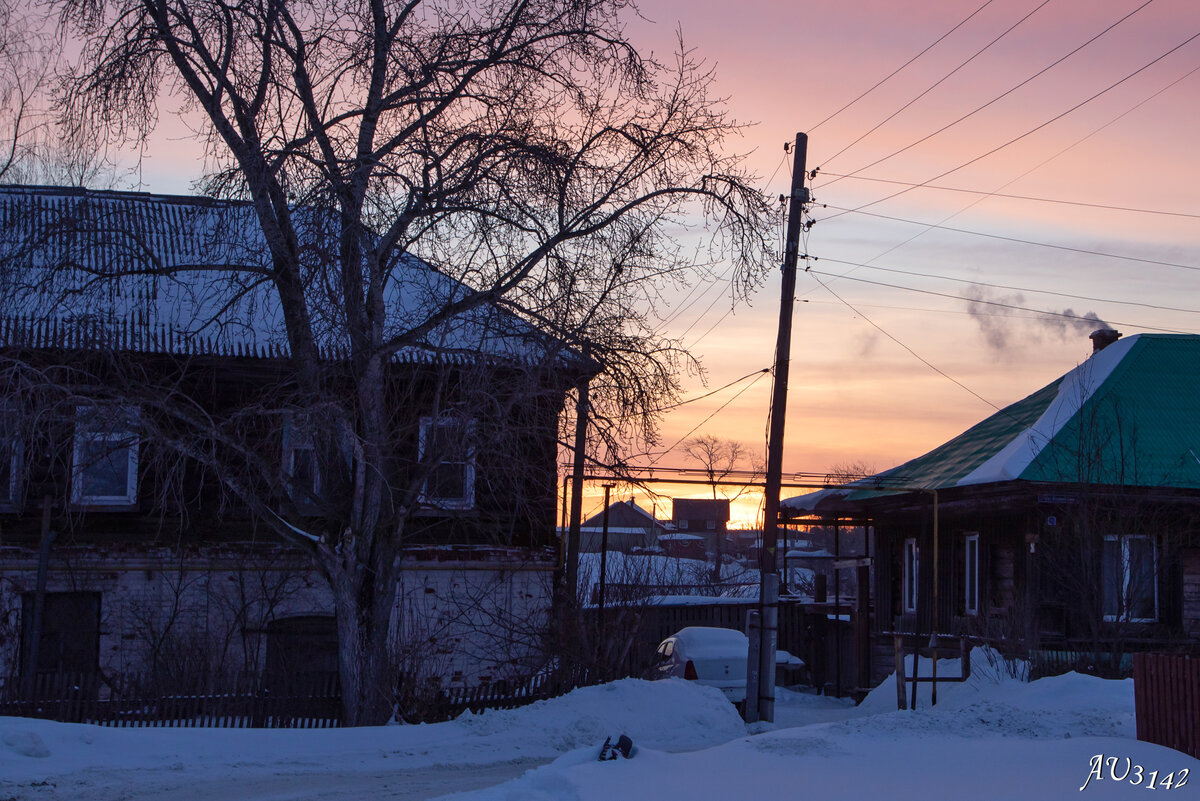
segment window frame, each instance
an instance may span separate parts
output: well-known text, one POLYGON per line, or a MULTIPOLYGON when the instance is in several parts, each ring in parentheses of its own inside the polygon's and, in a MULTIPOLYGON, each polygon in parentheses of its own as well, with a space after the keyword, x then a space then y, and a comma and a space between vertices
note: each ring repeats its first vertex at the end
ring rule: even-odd
POLYGON ((980 595, 979 588, 980 567, 979 548, 979 532, 967 532, 964 538, 964 614, 971 616, 978 616, 980 595))
POLYGON ((76 406, 72 444, 71 481, 71 502, 75 507, 96 508, 127 508, 136 506, 139 488, 139 478, 138 474, 141 437, 136 429, 140 415, 137 406, 119 405, 104 407, 97 405, 76 406), (120 447, 126 451, 125 466, 125 493, 120 495, 84 495, 86 472, 89 466, 82 464, 82 447, 97 443, 124 443, 120 447), (104 414, 99 418, 106 423, 111 421, 120 425, 96 427, 90 422, 96 419, 97 411, 105 408, 110 409, 112 414, 104 414))
POLYGON ((443 415, 439 416, 421 416, 419 423, 418 459, 426 471, 421 487, 419 501, 424 507, 447 511, 464 511, 474 509, 476 505, 475 490, 476 468, 476 454, 472 436, 475 424, 473 419, 466 417, 443 415), (430 431, 434 428, 457 428, 461 430, 464 452, 461 459, 449 459, 439 458, 436 463, 425 465, 430 431), (430 495, 429 484, 435 472, 448 465, 461 465, 463 470, 463 495, 455 497, 449 497, 430 495))
POLYGON ((21 490, 24 479, 24 439, 20 434, 20 411, 9 404, 0 404, 0 418, 4 419, 0 427, 0 459, 3 459, 3 448, 8 446, 8 485, 0 499, 0 509, 13 509, 19 506, 21 501, 21 490))
POLYGON ((912 614, 917 612, 919 603, 920 551, 917 538, 907 538, 903 540, 902 555, 902 608, 905 614, 912 614))
MULTIPOLYGON (((1118 544, 1119 564, 1121 582, 1120 593, 1117 599, 1117 610, 1116 614, 1104 613, 1102 618, 1107 622, 1152 623, 1158 622, 1160 615, 1159 582, 1159 558, 1157 537, 1146 534, 1112 534, 1103 536, 1104 545, 1114 542, 1118 544), (1149 542, 1151 559, 1150 581, 1152 590, 1152 617, 1133 617, 1130 611, 1132 597, 1130 591, 1132 580, 1130 545, 1132 541, 1149 542)), ((1101 610, 1108 606, 1106 595, 1109 591, 1108 582, 1104 580, 1105 572, 1104 561, 1108 559, 1109 550, 1102 547, 1101 556, 1101 610)))
POLYGON ((312 434, 312 426, 305 415, 289 412, 285 418, 282 443, 281 468, 287 480, 287 490, 290 497, 303 507, 315 505, 322 496, 324 478, 312 434), (304 489, 312 493, 310 498, 295 486, 296 452, 307 451, 311 454, 312 474, 312 484, 304 489))

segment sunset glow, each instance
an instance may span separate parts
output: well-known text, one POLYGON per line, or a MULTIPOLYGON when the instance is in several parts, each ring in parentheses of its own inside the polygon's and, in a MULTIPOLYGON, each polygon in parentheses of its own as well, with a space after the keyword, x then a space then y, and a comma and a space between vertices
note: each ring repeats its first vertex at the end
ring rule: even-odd
MULTIPOLYGON (((784 475, 821 472, 852 462, 883 470, 921 454, 1068 371, 1091 353, 1087 335, 1104 321, 1127 335, 1144 331, 1200 332, 1200 172, 1195 143, 1200 113, 1200 5, 1189 0, 1119 1, 1050 0, 800 3, 747 0, 733 5, 705 0, 646 0, 628 27, 634 41, 666 62, 678 37, 713 69, 732 116, 751 125, 729 149, 747 152, 770 197, 788 193, 790 160, 782 148, 799 130, 808 133, 816 223, 805 239, 794 327, 784 475)), ((637 459, 642 465, 691 466, 678 443, 702 432, 743 442, 759 462, 764 458, 771 378, 753 372, 771 366, 779 301, 778 269, 748 303, 733 308, 726 283, 678 293, 667 331, 702 358, 707 375, 688 378, 688 397, 731 386, 667 415, 657 449, 637 459)), ((204 168, 177 127, 163 127, 142 163, 143 190, 185 193, 204 168)), ((669 497, 711 497, 709 488, 657 486, 657 500, 644 488, 617 487, 613 500, 631 498, 669 519, 669 497)), ((733 527, 754 527, 757 498, 741 498, 735 505, 733 527)), ((588 488, 584 516, 600 509, 599 485, 588 488)))

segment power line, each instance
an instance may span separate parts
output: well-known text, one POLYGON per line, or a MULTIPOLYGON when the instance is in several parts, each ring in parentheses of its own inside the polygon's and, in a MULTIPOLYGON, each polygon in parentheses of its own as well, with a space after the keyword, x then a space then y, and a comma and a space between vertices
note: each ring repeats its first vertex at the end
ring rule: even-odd
POLYGON ((853 311, 857 315, 889 339, 898 345, 932 370, 966 391, 973 396, 999 412, 1001 408, 930 362, 915 351, 876 323, 839 295, 820 278, 817 271, 809 270, 808 274, 812 275, 823 288, 853 311))
MULTIPOLYGON (((856 304, 856 308, 868 308, 919 312, 925 314, 945 314, 975 317, 983 316, 996 317, 1012 320, 1027 320, 1036 321, 1044 318, 1037 314, 1025 315, 1006 314, 976 310, 971 311, 954 309, 907 306, 891 304, 865 303, 856 304)), ((831 300, 806 299, 803 301, 820 305, 843 306, 842 302, 831 300)))
MULTIPOLYGON (((1085 48, 1151 4, 1154 0, 1146 0, 1142 4, 1125 15, 1080 45, 1043 68, 992 99, 964 115, 914 142, 851 173, 853 175, 875 166, 915 147, 964 121, 1028 84, 1085 48)), ((1015 24, 1014 28, 1045 5, 1044 2, 1015 24)), ((1011 27, 1002 37, 1013 29, 1011 27)))
POLYGON ((1020 244, 1047 248, 1087 255, 1161 266, 1171 267, 1189 270, 1200 270, 1200 266, 1183 264, 1123 255, 1025 239, 918 221, 866 211, 861 207, 853 209, 826 204, 826 207, 841 212, 828 220, 847 213, 860 214, 886 220, 921 226, 927 228, 988 238, 1020 244))
MULTIPOLYGON (((1021 174, 999 186, 992 194, 997 193, 1027 176, 1114 124, 1172 88, 1200 70, 1198 65, 1187 72, 1136 103, 1079 139, 1021 173, 1021 174)), ((919 232, 870 259, 868 263, 874 262, 894 251, 909 244, 929 231, 929 226, 919 232)), ((983 201, 988 195, 978 197, 960 210, 942 218, 937 224, 942 225, 983 201)))
POLYGON ((1159 311, 1167 311, 1194 314, 1200 314, 1200 310, 1151 304, 1142 302, 1085 296, 1048 290, 1044 290, 1008 285, 995 284, 969 279, 878 266, 865 264, 861 265, 830 258, 825 261, 891 273, 949 281, 994 289, 1042 294, 1070 299, 1101 303, 1136 306, 1159 311))
POLYGON ((825 161, 833 161, 918 101, 930 93, 934 89, 981 55, 1048 4, 1051 0, 1044 0, 1041 4, 1029 12, 1006 30, 919 94, 869 130, 847 145, 825 161))
MULTIPOLYGON (((841 274, 829 273, 811 269, 807 273, 826 277, 852 281, 861 283, 968 302, 1035 313, 1042 317, 1055 317, 1084 322, 1095 323, 1095 319, 1066 312, 1058 312, 1017 305, 1000 301, 963 297, 935 291, 877 281, 841 274)), ((1167 333, 1197 333, 1193 331, 1155 327, 1137 323, 1108 320, 1109 324, 1167 333)), ((865 265, 848 262, 838 262, 859 267, 867 267, 865 265)))
MULTIPOLYGON (((918 184, 894 180, 856 175, 829 173, 823 173, 823 175, 840 179, 850 179, 919 188, 970 194, 1007 199, 1011 199, 1098 209, 1196 219, 1200 219, 1200 214, 1146 209, 1130 207, 1019 195, 930 184, 926 183, 918 184)), ((1188 73, 1187 77, 1200 70, 1200 66, 1188 73)))
POLYGON ((839 115, 888 81, 913 63, 964 25, 991 4, 994 0, 987 0, 982 5, 933 42, 870 88, 809 129, 810 133, 839 115))
MULTIPOLYGON (((1179 44, 1145 64, 1141 67, 1065 111, 1004 143, 974 158, 921 183, 884 197, 859 206, 855 211, 885 202, 908 192, 917 187, 923 186, 960 170, 994 154, 1025 138, 1070 114, 1112 90, 1200 37, 1199 31, 1179 44)), ((849 212, 841 212, 838 216, 849 212)))
POLYGON ((702 395, 686 399, 671 405, 659 408, 654 412, 662 412, 674 409, 678 407, 702 400, 712 396, 739 383, 752 376, 770 372, 770 368, 763 368, 747 374, 723 386, 702 395))
POLYGON ((769 369, 757 373, 754 380, 706 417, 686 434, 665 450, 659 453, 651 462, 651 467, 660 459, 690 437, 716 415, 722 411, 735 400, 755 385, 762 376, 769 373, 769 369))

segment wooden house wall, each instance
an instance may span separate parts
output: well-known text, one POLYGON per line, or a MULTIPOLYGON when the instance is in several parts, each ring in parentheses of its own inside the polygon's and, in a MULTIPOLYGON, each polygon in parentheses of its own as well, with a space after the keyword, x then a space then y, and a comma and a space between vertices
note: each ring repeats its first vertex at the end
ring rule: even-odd
MULTIPOLYGON (((999 625, 999 620, 1017 610, 1024 595, 1025 575, 1024 543, 1028 515, 1010 511, 977 519, 945 513, 939 515, 938 602, 937 627, 940 633, 976 632, 999 625), (979 533, 979 610, 977 615, 967 615, 965 607, 965 538, 968 533, 979 533)), ((928 634, 933 624, 933 527, 931 509, 876 519, 876 631, 881 632, 901 631, 928 634), (916 538, 919 549, 917 613, 905 613, 902 606, 903 550, 905 539, 916 538)))
MULTIPOLYGON (((178 544, 259 540, 267 535, 239 501, 222 487, 217 477, 196 462, 175 457, 151 439, 139 442, 139 481, 137 503, 132 507, 81 509, 70 504, 70 476, 74 429, 74 402, 59 398, 54 407, 38 406, 38 396, 12 383, 0 390, 25 406, 28 418, 36 418, 36 429, 26 433, 21 502, 0 510, 0 544, 34 546, 40 537, 42 498, 49 497, 54 513, 52 524, 61 542, 70 544, 105 543, 178 544)), ((555 536, 557 420, 564 394, 560 376, 544 373, 474 369, 460 382, 493 403, 478 402, 485 446, 475 451, 475 504, 468 510, 419 512, 411 517, 405 539, 414 542, 549 547, 555 536)), ((215 413, 262 401, 264 408, 278 408, 281 369, 268 359, 200 357, 185 360, 155 356, 129 357, 119 371, 94 353, 40 353, 14 354, 30 364, 53 370, 65 365, 80 367, 102 384, 111 378, 115 387, 138 371, 163 384, 169 384, 215 413)), ((410 433, 395 446, 403 455, 395 468, 398 482, 406 480, 402 461, 416 457, 420 416, 429 414, 436 381, 447 383, 446 375, 435 377, 421 365, 399 365, 393 382, 397 389, 393 412, 410 433)), ((259 426, 263 453, 283 455, 281 415, 264 415, 259 426)), ((142 406, 142 415, 154 412, 142 406)))
MULTIPOLYGON (((1084 509, 1058 490, 1052 503, 1033 492, 993 502, 972 498, 942 505, 939 516, 939 577, 938 632, 963 635, 1019 649, 1077 650, 1086 646, 1090 631, 1078 584, 1064 579, 1065 561, 1055 555, 1055 548, 1075 549, 1072 531, 1084 509), (979 614, 965 614, 965 535, 979 533, 979 614)), ((1151 647, 1200 649, 1200 525, 1189 498, 1147 498, 1120 501, 1131 505, 1117 521, 1122 532, 1155 535, 1158 546, 1158 619, 1147 623, 1101 624, 1100 642, 1135 650, 1151 647)), ((892 632, 928 635, 932 624, 932 508, 914 506, 877 513, 874 519, 876 535, 874 652, 881 667, 889 666, 892 632), (915 537, 921 550, 918 613, 905 615, 902 608, 903 544, 906 538, 915 537)))

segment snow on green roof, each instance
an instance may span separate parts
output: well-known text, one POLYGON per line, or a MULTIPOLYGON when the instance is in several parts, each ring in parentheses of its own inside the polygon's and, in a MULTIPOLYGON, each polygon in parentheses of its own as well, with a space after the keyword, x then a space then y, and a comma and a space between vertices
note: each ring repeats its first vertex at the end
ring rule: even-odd
POLYGON ((840 490, 827 490, 782 502, 785 508, 810 509, 822 498, 834 494, 849 500, 864 499, 890 489, 935 489, 1021 480, 1030 481, 1200 489, 1200 335, 1140 334, 1116 341, 1049 385, 993 415, 923 456, 840 490))

